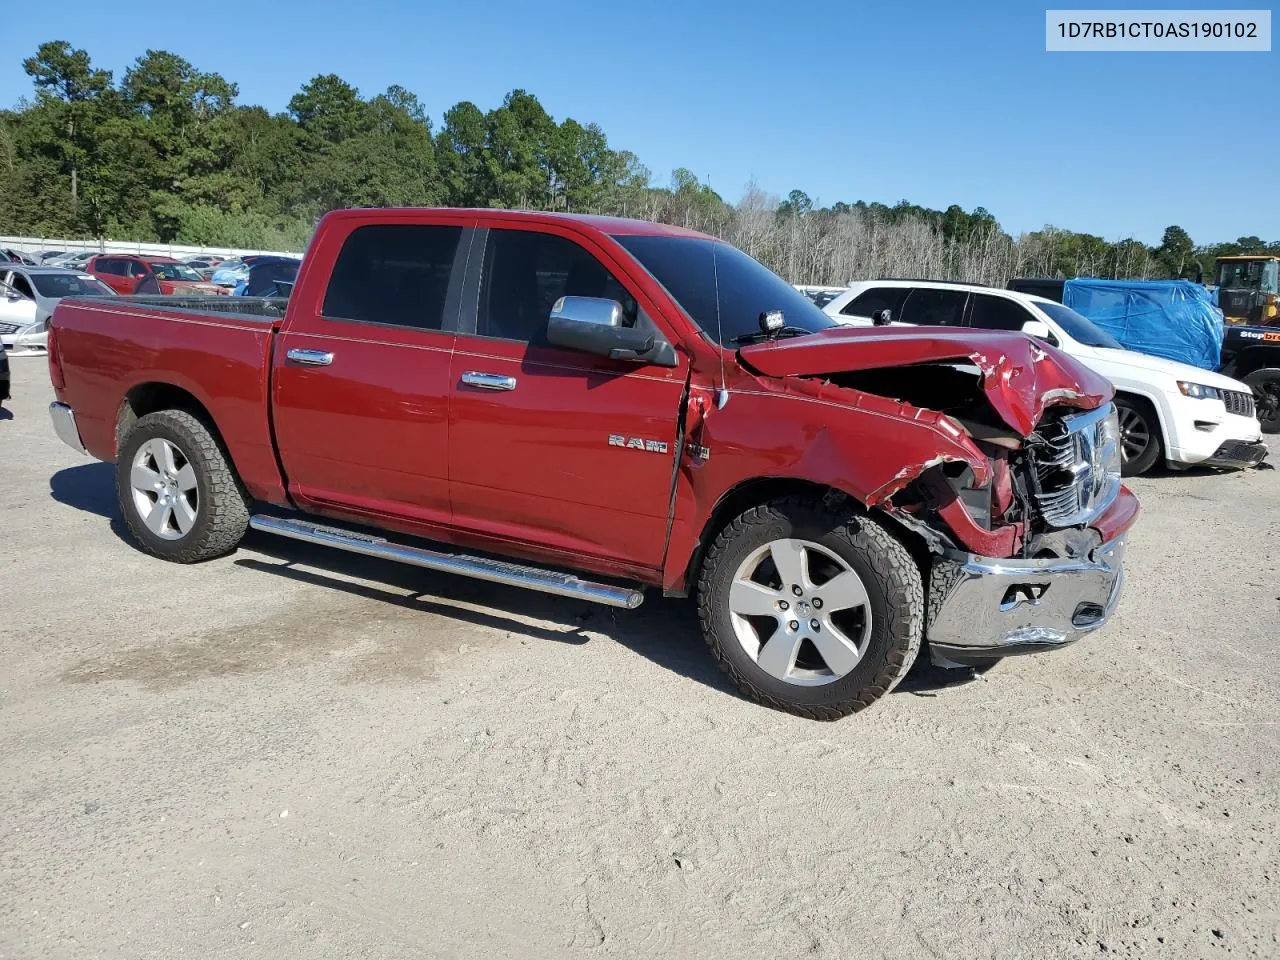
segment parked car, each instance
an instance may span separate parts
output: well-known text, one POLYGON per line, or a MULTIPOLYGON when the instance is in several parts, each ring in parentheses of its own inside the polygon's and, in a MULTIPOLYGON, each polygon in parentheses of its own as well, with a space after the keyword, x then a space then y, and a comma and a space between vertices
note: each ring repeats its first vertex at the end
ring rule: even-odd
POLYGON ((88 261, 98 254, 94 251, 81 251, 68 253, 51 259, 46 265, 70 269, 78 269, 83 270, 88 261))
POLYGON ((55 258, 65 255, 66 251, 56 250, 45 250, 37 253, 34 258, 40 265, 46 265, 55 258))
POLYGON ((214 294, 220 292, 191 268, 173 258, 105 254, 93 257, 86 266, 86 271, 97 277, 119 294, 144 294, 183 295, 214 294))
POLYGON ((210 281, 217 286, 222 288, 222 292, 230 293, 247 274, 248 266, 262 257, 255 255, 250 255, 242 257, 235 257, 224 261, 215 268, 210 276, 210 281))
POLYGON ((0 248, 0 262, 4 262, 34 265, 35 261, 32 257, 20 250, 13 248, 0 248))
POLYGON ((1250 386, 1231 378, 1182 363, 1123 349, 1117 341, 1077 312, 1048 298, 992 287, 935 281, 890 279, 858 282, 822 309, 841 323, 870 326, 879 321, 897 325, 1022 331, 1043 340, 1114 383, 1122 436, 1124 476, 1140 475, 1162 461, 1173 467, 1200 465, 1238 469, 1256 465, 1267 456, 1250 386))
POLYGON ((211 256, 201 256, 188 259, 184 262, 198 273, 206 280, 210 279, 214 270, 225 260, 223 258, 211 256))
POLYGON ((301 264, 300 260, 293 258, 263 256, 254 259, 246 268, 245 275, 232 290, 232 296, 269 297, 289 296, 301 264))
POLYGON ((0 348, 15 355, 45 352, 48 320, 60 298, 70 296, 110 296, 114 292, 92 276, 74 271, 44 266, 31 267, 14 264, 0 264, 0 348))
POLYGON ((935 663, 952 666, 1059 647, 1106 623, 1121 593, 1123 548, 1139 504, 1122 483, 1112 385, 1073 359, 1015 332, 844 329, 776 275, 727 243, 677 227, 620 219, 493 210, 362 209, 329 213, 319 224, 283 317, 276 299, 210 298, 201 306, 68 299, 55 310, 49 344, 55 430, 72 447, 114 464, 123 521, 138 548, 175 563, 202 561, 234 550, 249 527, 349 551, 628 609, 641 604, 646 587, 697 597, 703 633, 714 657, 750 698, 809 717, 833 719, 865 707, 901 680, 925 642, 935 663))

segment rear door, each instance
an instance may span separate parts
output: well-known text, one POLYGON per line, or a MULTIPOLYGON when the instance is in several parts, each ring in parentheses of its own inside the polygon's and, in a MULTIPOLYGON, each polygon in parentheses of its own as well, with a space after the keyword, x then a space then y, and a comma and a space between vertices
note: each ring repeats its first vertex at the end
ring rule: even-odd
POLYGON ((449 522, 447 438, 450 366, 462 271, 453 265, 465 262, 471 233, 462 217, 442 222, 438 216, 431 223, 337 220, 307 257, 314 274, 327 277, 327 284, 308 287, 290 302, 287 322, 275 345, 273 404, 277 442, 291 494, 301 504, 364 518, 395 517, 433 528, 449 522))
POLYGON ((967 291, 942 288, 914 287, 903 304, 898 318, 904 325, 917 326, 936 326, 959 327, 963 325, 966 305, 969 295, 967 291))
POLYGON ((92 274, 100 279, 118 293, 127 294, 132 291, 132 283, 126 276, 127 261, 123 258, 104 256, 99 256, 90 261, 89 269, 92 274))
POLYGON ((652 570, 661 567, 678 445, 677 426, 687 373, 687 359, 677 351, 677 367, 639 365, 550 346, 545 337, 549 308, 563 294, 618 299, 631 322, 653 327, 654 305, 629 281, 613 254, 568 227, 509 222, 510 226, 477 231, 476 247, 484 250, 479 260, 474 253, 451 376, 450 489, 455 524, 492 541, 529 544, 537 553, 549 549, 570 557, 591 557, 619 568, 652 570))
POLYGON ((872 326, 874 315, 881 310, 890 310, 891 324, 898 323, 903 303, 910 292, 910 288, 901 286, 872 286, 849 301, 835 316, 840 322, 858 326, 872 326))

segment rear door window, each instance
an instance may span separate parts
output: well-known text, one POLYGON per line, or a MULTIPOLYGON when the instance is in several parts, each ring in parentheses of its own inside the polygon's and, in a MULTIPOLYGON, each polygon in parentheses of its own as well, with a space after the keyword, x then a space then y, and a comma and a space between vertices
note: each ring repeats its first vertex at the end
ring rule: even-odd
POLYGON ((903 305, 901 315, 892 318, 905 324, 924 326, 961 326, 965 305, 968 295, 966 291, 925 288, 913 288, 903 305))
POLYGON ((459 226, 415 224, 372 224, 356 228, 346 239, 333 268, 322 309, 325 318, 435 330, 442 329, 452 268, 463 228, 459 226))
POLYGON ((857 296, 841 309, 841 314, 845 315, 871 318, 878 310, 889 309, 892 315, 891 319, 895 321, 900 319, 899 315, 903 302, 910 291, 908 287, 872 287, 857 296))
POLYGON ((1020 304, 1008 298, 980 294, 975 294, 972 301, 970 325, 976 328, 1015 331, 1020 331, 1026 322, 1035 318, 1020 304))

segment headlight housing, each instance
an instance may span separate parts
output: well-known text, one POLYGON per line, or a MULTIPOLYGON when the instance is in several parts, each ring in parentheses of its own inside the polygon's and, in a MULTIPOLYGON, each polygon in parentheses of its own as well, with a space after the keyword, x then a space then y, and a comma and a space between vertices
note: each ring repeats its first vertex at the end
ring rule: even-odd
POLYGON ((1121 434, 1119 424, 1118 411, 1113 403, 1108 414, 1099 426, 1097 441, 1100 458, 1107 481, 1119 485, 1122 469, 1121 434))
POLYGON ((1181 393, 1185 396, 1197 399, 1221 399, 1220 391, 1217 388, 1187 381, 1177 381, 1177 385, 1181 393))

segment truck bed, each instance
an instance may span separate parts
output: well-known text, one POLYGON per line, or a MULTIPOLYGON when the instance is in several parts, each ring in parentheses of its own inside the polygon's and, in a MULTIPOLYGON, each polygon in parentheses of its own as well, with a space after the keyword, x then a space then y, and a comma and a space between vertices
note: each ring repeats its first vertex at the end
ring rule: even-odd
POLYGON ((212 415, 251 495, 277 503, 283 499, 283 484, 275 458, 268 413, 271 354, 274 334, 284 319, 284 300, 273 298, 139 296, 63 299, 51 317, 51 369, 56 359, 62 375, 53 374, 57 397, 77 410, 77 423, 86 451, 100 459, 114 462, 120 425, 130 418, 130 399, 154 388, 189 393, 212 415))
POLYGON ((288 302, 287 298, 262 298, 234 297, 217 295, 184 297, 160 295, 141 295, 135 296, 91 297, 75 298, 78 302, 99 304, 110 307, 117 306, 130 309, 154 310, 161 314, 201 315, 222 318, 232 318, 256 322, 278 322, 283 319, 288 302))

